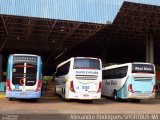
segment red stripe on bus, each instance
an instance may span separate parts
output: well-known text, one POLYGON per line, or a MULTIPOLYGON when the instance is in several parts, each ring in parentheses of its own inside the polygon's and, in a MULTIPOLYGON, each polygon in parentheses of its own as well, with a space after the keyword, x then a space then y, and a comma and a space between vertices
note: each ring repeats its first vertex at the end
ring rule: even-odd
POLYGON ((26 66, 22 65, 13 66, 16 68, 24 68, 25 67, 30 68, 34 68, 34 66, 30 66, 28 65, 26 66))

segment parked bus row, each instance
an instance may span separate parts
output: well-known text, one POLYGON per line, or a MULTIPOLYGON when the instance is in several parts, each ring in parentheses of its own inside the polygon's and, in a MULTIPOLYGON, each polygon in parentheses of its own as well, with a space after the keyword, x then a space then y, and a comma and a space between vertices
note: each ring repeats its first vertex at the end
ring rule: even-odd
POLYGON ((101 95, 114 98, 117 101, 123 99, 131 99, 134 101, 138 102, 142 99, 150 99, 155 98, 156 83, 155 74, 155 68, 153 64, 147 63, 129 63, 118 65, 114 65, 102 68, 101 65, 101 60, 96 58, 75 57, 77 58, 72 58, 58 65, 55 75, 55 92, 61 96, 63 100, 75 99, 90 100, 90 101, 101 98, 101 95))
MULTIPOLYGON (((118 65, 114 65, 102 68, 102 64, 101 60, 97 58, 87 57, 73 57, 63 62, 58 65, 54 74, 55 93, 61 96, 62 100, 67 101, 74 99, 86 100, 91 101, 101 99, 101 96, 113 97, 116 101, 123 99, 131 99, 138 102, 142 99, 150 99, 155 98, 156 83, 155 76, 155 68, 153 64, 147 63, 129 63, 118 65)), ((38 99, 41 97, 42 77, 42 61, 40 56, 27 54, 14 54, 9 56, 8 63, 7 73, 6 90, 6 96, 10 101, 14 98, 23 99, 38 99)))

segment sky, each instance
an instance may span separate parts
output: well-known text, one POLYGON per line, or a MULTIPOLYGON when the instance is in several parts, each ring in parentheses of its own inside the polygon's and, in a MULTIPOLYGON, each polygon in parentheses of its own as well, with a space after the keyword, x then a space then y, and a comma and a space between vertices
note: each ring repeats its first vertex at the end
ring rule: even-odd
MULTIPOLYGON (((44 18, 58 19, 76 21, 88 22, 99 23, 106 23, 106 21, 113 21, 121 6, 123 4, 124 0, 0 0, 0 14, 5 14, 23 16, 37 17, 44 18)), ((160 0, 127 0, 125 1, 140 3, 155 5, 156 5, 160 6, 160 0)))

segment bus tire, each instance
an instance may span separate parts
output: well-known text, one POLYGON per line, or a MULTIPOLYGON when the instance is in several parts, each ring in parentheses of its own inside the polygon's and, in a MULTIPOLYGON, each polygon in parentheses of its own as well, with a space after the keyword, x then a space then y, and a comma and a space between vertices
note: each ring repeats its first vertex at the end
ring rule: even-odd
POLYGON ((62 90, 62 97, 61 95, 62 101, 65 101, 65 92, 63 88, 62 90))
POLYGON ((62 100, 66 102, 69 102, 70 100, 66 98, 65 97, 65 89, 62 89, 62 100))
POLYGON ((93 100, 86 100, 86 103, 93 103, 93 100))
POLYGON ((136 103, 140 103, 141 100, 139 99, 133 99, 132 102, 136 103))
POLYGON ((56 91, 56 86, 54 89, 54 95, 57 96, 58 96, 57 92, 56 91))
POLYGON ((8 98, 9 101, 14 101, 14 98, 8 98))
POLYGON ((40 99, 38 98, 34 98, 33 100, 32 98, 32 102, 36 103, 39 102, 40 99))
POLYGON ((117 92, 115 90, 113 93, 113 99, 116 101, 118 101, 117 92))
POLYGON ((70 100, 66 98, 65 99, 64 101, 66 102, 70 102, 70 100))

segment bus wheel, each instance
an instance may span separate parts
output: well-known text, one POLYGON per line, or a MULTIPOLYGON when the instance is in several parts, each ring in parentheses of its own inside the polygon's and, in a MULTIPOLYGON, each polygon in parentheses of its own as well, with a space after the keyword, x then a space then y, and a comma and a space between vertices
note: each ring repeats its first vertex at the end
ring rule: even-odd
POLYGON ((62 91, 62 96, 61 96, 63 101, 65 101, 65 94, 63 88, 62 91))
POLYGON ((40 99, 38 98, 34 98, 36 99, 32 99, 32 102, 36 103, 39 102, 40 99))
POLYGON ((66 98, 65 99, 64 101, 66 102, 70 102, 70 100, 66 98))
POLYGON ((54 89, 54 95, 57 96, 58 95, 56 91, 56 86, 54 89))
POLYGON ((92 103, 94 101, 92 100, 86 100, 86 103, 92 103))
POLYGON ((138 103, 142 100, 138 99, 133 99, 132 101, 135 103, 138 103))
POLYGON ((9 101, 14 101, 14 98, 9 98, 8 97, 9 101))
POLYGON ((64 96, 63 92, 61 97, 62 101, 64 101, 64 96))
POLYGON ((118 101, 117 92, 115 90, 113 93, 113 99, 116 101, 118 101))

